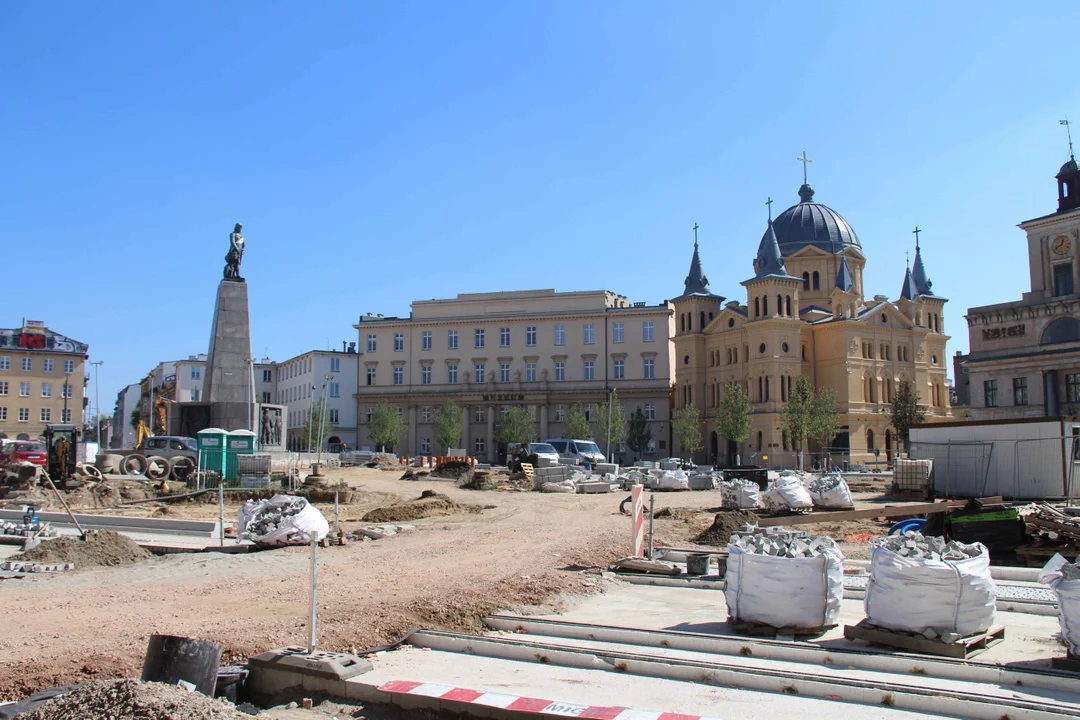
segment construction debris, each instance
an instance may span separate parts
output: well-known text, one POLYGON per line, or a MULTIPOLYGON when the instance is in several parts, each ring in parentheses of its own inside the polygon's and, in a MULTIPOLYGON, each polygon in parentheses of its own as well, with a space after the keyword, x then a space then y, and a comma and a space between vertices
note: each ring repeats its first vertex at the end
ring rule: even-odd
POLYGON ((391 523, 416 520, 431 517, 481 513, 484 507, 476 505, 457 503, 444 494, 429 490, 425 490, 416 500, 375 509, 364 515, 361 521, 379 523, 391 523))
POLYGON ((1070 563, 1057 553, 1044 567, 1039 577, 1039 581, 1049 585, 1056 593, 1058 604, 1058 614, 1062 638, 1068 647, 1070 655, 1080 657, 1080 564, 1070 563))
POLYGON ((268 500, 248 500, 241 507, 238 514, 238 538, 266 546, 277 546, 310 543, 313 537, 318 540, 324 539, 329 533, 329 524, 320 511, 310 504, 306 498, 287 495, 277 495, 268 500))
POLYGON ((726 509, 758 508, 760 504, 760 490, 756 482, 744 479, 738 478, 733 480, 719 483, 719 488, 721 492, 721 506, 726 509))
POLYGON ((756 525, 759 518, 754 513, 744 510, 716 513, 713 523, 710 527, 692 540, 695 544, 713 547, 725 547, 733 534, 747 531, 749 526, 756 525))
POLYGON ((841 553, 833 538, 825 536, 811 538, 798 536, 799 534, 787 532, 754 532, 747 534, 737 534, 730 536, 729 547, 737 547, 748 553, 789 558, 806 558, 819 557, 831 552, 841 553))
POLYGON ((913 532, 903 535, 891 535, 880 539, 878 546, 889 550, 904 558, 926 559, 938 562, 963 560, 967 558, 978 557, 986 552, 985 548, 980 545, 970 545, 953 541, 946 542, 942 537, 934 536, 924 537, 921 533, 913 532))
POLYGON ((771 483, 768 489, 762 494, 761 499, 766 508, 772 510, 811 510, 814 504, 811 496, 804 486, 800 476, 792 472, 781 476, 771 483))
POLYGON ((852 496, 847 484, 838 472, 817 477, 812 477, 804 482, 815 507, 834 508, 850 508, 854 505, 852 496))
POLYGON ((12 562, 29 562, 43 564, 57 564, 72 563, 79 567, 106 566, 117 566, 126 565, 149 559, 152 555, 129 538, 109 530, 87 531, 84 540, 78 537, 66 536, 48 540, 31 549, 7 558, 12 562))
POLYGON ((36 709, 18 716, 19 720, 70 720, 74 718, 115 718, 119 720, 155 720, 161 718, 172 720, 251 720, 251 716, 241 713, 229 704, 177 686, 123 679, 89 683, 41 704, 36 709))
POLYGON ((46 573, 72 570, 76 567, 74 563, 46 564, 23 562, 17 562, 5 561, 0 564, 0 570, 19 573, 46 573))

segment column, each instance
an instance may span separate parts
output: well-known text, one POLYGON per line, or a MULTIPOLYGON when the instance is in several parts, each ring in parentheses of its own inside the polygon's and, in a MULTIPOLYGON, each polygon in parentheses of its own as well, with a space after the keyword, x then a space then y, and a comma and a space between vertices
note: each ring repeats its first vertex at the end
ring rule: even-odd
POLYGON ((494 462, 495 453, 494 440, 494 429, 495 415, 497 410, 496 406, 492 405, 487 407, 487 412, 486 451, 488 462, 494 462))
POLYGON ((539 411, 540 415, 540 440, 543 441, 549 437, 548 426, 548 407, 546 403, 540 405, 539 411))
POLYGON ((466 405, 462 407, 462 419, 463 417, 461 442, 463 447, 468 455, 472 453, 472 448, 470 436, 471 408, 466 405))
POLYGON ((417 410, 416 406, 410 406, 407 408, 408 418, 408 442, 405 454, 414 455, 418 453, 417 436, 417 410))

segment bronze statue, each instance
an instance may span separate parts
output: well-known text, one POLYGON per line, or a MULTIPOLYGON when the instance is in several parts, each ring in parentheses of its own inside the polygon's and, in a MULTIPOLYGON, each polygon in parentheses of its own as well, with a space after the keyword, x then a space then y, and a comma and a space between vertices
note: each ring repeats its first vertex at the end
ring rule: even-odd
POLYGON ((242 225, 238 222, 229 237, 230 241, 230 249, 225 257, 226 265, 224 271, 224 278, 241 282, 244 281, 239 272, 243 254, 245 242, 243 236, 241 235, 242 225))

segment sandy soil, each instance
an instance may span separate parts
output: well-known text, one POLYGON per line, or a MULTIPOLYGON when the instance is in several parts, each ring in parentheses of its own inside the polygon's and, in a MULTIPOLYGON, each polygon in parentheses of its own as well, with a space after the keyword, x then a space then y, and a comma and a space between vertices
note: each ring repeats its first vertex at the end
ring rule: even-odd
MULTIPOLYGON (((599 592, 600 580, 582 569, 604 566, 629 552, 630 523, 617 509, 625 494, 573 495, 464 490, 441 480, 402 481, 400 471, 350 469, 331 471, 355 489, 351 503, 340 507, 343 528, 348 533, 372 509, 416 499, 423 490, 436 490, 456 502, 492 506, 481 512, 415 520, 416 531, 368 543, 353 543, 320 551, 319 644, 326 649, 350 651, 392 641, 417 625, 479 631, 481 616, 496 609, 551 608, 558 596, 599 592)), ((56 576, 0 582, 0 699, 15 699, 47 687, 109 677, 138 677, 149 635, 159 632, 220 641, 227 661, 279 646, 306 643, 309 594, 309 551, 295 548, 239 555, 208 553, 159 557, 121 568, 88 568, 56 576)), ((718 493, 657 493, 656 507, 686 508, 673 518, 656 520, 657 544, 683 545, 711 524, 718 493)), ((164 507, 154 504, 127 506, 120 513, 216 520, 217 508, 213 502, 185 502, 164 507)), ((881 532, 879 524, 865 522, 834 529, 837 540, 853 532, 881 532)), ((235 519, 238 503, 230 501, 225 517, 235 519)), ((333 503, 317 505, 332 522, 333 503)))

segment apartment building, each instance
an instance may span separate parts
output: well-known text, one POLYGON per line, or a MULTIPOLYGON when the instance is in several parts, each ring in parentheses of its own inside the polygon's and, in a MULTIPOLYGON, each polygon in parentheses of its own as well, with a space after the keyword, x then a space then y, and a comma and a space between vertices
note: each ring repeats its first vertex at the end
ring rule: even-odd
POLYGON ((308 419, 320 400, 326 398, 326 417, 331 428, 323 441, 323 448, 332 450, 357 448, 357 406, 354 398, 357 386, 358 370, 358 355, 354 346, 340 350, 317 350, 304 353, 278 365, 273 376, 277 384, 273 392, 274 403, 286 406, 287 448, 294 450, 305 450, 313 440, 307 437, 308 419))
POLYGON ((499 415, 515 405, 526 406, 536 420, 538 438, 564 436, 567 409, 576 402, 583 402, 590 417, 615 389, 628 415, 640 406, 649 421, 654 451, 666 456, 670 439, 670 402, 673 371, 673 309, 668 303, 649 306, 605 290, 568 292, 548 289, 459 295, 453 299, 414 301, 408 318, 367 314, 355 326, 359 335, 359 386, 356 396, 359 447, 372 446, 367 428, 374 407, 385 401, 396 407, 409 427, 396 452, 414 454, 439 452, 431 424, 434 408, 449 400, 463 408, 464 424, 461 446, 482 459, 495 462, 506 449, 498 447, 494 436, 499 415))
POLYGON ((89 346, 48 329, 42 321, 25 321, 21 327, 13 329, 0 329, 0 438, 33 439, 41 436, 47 424, 64 423, 83 424, 86 401, 85 363, 89 346))

